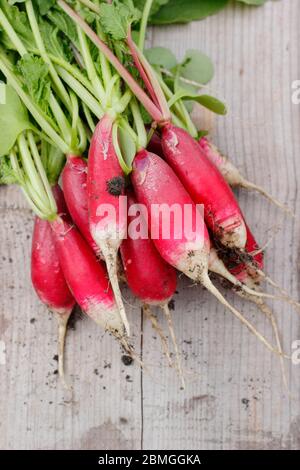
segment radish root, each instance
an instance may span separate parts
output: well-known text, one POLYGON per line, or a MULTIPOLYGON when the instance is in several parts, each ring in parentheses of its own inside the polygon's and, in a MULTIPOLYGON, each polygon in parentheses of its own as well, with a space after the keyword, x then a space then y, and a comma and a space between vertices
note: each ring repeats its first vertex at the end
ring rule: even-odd
POLYGON ((110 248, 107 243, 101 243, 100 248, 102 252, 105 259, 109 277, 110 282, 114 293, 117 306, 123 323, 126 331, 127 335, 130 336, 130 329, 129 324, 123 302, 118 277, 118 263, 117 252, 114 248, 110 248))
POLYGON ((230 304, 222 295, 218 290, 212 283, 207 273, 202 273, 200 279, 201 284, 213 295, 218 299, 220 303, 227 307, 250 331, 272 352, 282 356, 282 354, 279 350, 274 348, 262 334, 260 334, 256 328, 237 310, 232 306, 230 304))
POLYGON ((67 325, 71 314, 71 312, 68 314, 62 315, 56 312, 56 316, 58 324, 58 373, 63 385, 67 390, 71 389, 70 385, 66 382, 65 378, 64 367, 64 361, 65 341, 67 329, 67 325))
POLYGON ((185 382, 181 361, 180 354, 176 337, 172 318, 167 302, 160 306, 164 313, 168 323, 168 326, 171 337, 175 352, 176 358, 176 368, 178 372, 182 384, 182 388, 185 389, 185 382))
POLYGON ((271 196, 268 192, 261 187, 253 183, 246 180, 246 179, 242 178, 239 182, 239 186, 245 189, 252 190, 253 190, 259 193, 276 206, 288 214, 295 219, 295 215, 293 211, 288 207, 284 204, 279 201, 275 198, 271 196))
POLYGON ((143 306, 143 312, 147 318, 151 321, 152 327, 157 333, 160 337, 163 350, 164 353, 168 361, 169 367, 173 367, 172 359, 171 358, 168 344, 167 339, 163 332, 163 331, 158 322, 157 318, 151 311, 149 305, 145 304, 143 306))

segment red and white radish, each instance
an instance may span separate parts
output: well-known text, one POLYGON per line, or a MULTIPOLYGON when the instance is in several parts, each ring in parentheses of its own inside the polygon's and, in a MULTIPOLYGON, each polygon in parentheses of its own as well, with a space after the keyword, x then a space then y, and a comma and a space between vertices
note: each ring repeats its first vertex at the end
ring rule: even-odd
POLYGON ((246 228, 242 214, 238 204, 230 188, 214 165, 204 156, 199 145, 186 131, 171 124, 168 124, 163 127, 162 134, 162 145, 165 158, 180 179, 185 188, 195 203, 204 205, 205 220, 209 228, 217 239, 225 246, 232 248, 244 249, 246 244, 247 238, 246 228))
MULTIPOLYGON (((242 314, 232 307, 211 282, 208 273, 210 246, 210 241, 207 229, 203 220, 202 233, 197 230, 192 239, 192 231, 183 226, 181 231, 182 236, 178 237, 178 227, 176 227, 176 237, 174 229, 174 218, 170 219, 170 238, 163 237, 162 224, 162 218, 159 212, 151 210, 152 206, 165 204, 169 207, 180 206, 183 212, 188 206, 191 220, 197 220, 197 207, 173 171, 162 159, 155 155, 143 150, 136 155, 133 165, 132 181, 138 201, 146 206, 151 220, 151 226, 159 236, 153 240, 161 256, 169 263, 195 281, 203 285, 225 306, 238 318, 272 351, 275 350, 264 337, 244 318, 242 314)), ((184 225, 184 217, 181 224, 184 225)))
MULTIPOLYGON (((41 301, 54 313, 57 319, 59 331, 58 338, 58 367, 59 375, 64 383, 64 348, 67 324, 70 316, 75 305, 75 301, 66 282, 60 263, 51 227, 48 221, 36 217, 35 220, 32 242, 31 263, 31 277, 34 288, 41 301)), ((56 197, 57 204, 60 211, 66 210, 61 203, 60 189, 57 185, 53 190, 56 197)))
POLYGON ((55 239, 60 262, 65 278, 76 301, 83 311, 105 330, 110 332, 118 338, 122 339, 124 335, 124 331, 122 322, 107 275, 105 268, 100 260, 98 261, 95 254, 70 219, 63 217, 59 217, 51 224, 55 239))
POLYGON ((93 238, 100 249, 105 260, 108 271, 110 281, 114 292, 117 305, 128 336, 129 334, 129 325, 124 307, 118 282, 117 271, 117 257, 119 248, 126 235, 127 226, 126 213, 126 206, 124 214, 120 208, 120 196, 124 195, 125 185, 124 175, 119 163, 113 143, 113 119, 107 113, 100 121, 97 126, 93 135, 90 146, 88 162, 88 197, 90 228, 93 238))

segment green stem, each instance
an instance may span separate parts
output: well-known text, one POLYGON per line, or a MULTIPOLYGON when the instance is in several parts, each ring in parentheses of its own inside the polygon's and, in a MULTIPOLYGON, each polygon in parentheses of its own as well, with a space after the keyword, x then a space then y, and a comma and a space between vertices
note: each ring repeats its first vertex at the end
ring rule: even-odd
POLYGON ((81 52, 84 62, 88 77, 92 84, 98 99, 102 102, 105 100, 105 91, 97 73, 90 52, 87 39, 85 34, 79 26, 77 26, 77 32, 79 39, 81 52))
MULTIPOLYGON (((44 194, 44 189, 43 184, 40 178, 32 157, 31 153, 29 149, 27 141, 23 132, 18 138, 17 143, 18 141, 18 146, 21 159, 25 174, 28 178, 31 183, 37 194, 44 194)), ((47 207, 47 204, 44 205, 47 207)))
POLYGON ((57 123, 62 135, 64 136, 64 140, 70 147, 71 143, 71 126, 57 101, 52 92, 50 94, 49 100, 49 104, 53 114, 55 117, 57 123))
POLYGON ((20 185, 24 195, 30 207, 38 217, 44 219, 46 218, 44 213, 40 211, 38 207, 36 205, 32 200, 27 189, 25 181, 20 168, 16 154, 14 151, 11 151, 9 156, 13 170, 16 174, 18 178, 19 182, 19 186, 20 185))
POLYGON ((27 0, 25 4, 28 17, 35 40, 38 48, 44 61, 49 67, 49 72, 51 77, 53 81, 54 86, 62 101, 69 111, 71 106, 70 98, 54 67, 48 55, 40 32, 31 0, 27 0))
POLYGON ((85 103, 82 103, 83 109, 86 119, 87 123, 89 127, 92 132, 92 134, 95 130, 96 126, 95 124, 91 113, 90 110, 85 103))
POLYGON ((58 69, 59 74, 66 83, 99 119, 104 115, 104 111, 98 101, 94 97, 76 78, 63 68, 59 66, 58 69))
MULTIPOLYGON (((111 69, 110 64, 106 58, 103 54, 100 54, 100 62, 102 75, 104 86, 106 89, 108 84, 109 84, 112 77, 112 73, 111 69)), ((97 33, 101 40, 102 40, 107 43, 107 38, 103 32, 99 21, 96 21, 96 29, 97 33)))
POLYGON ((53 195, 52 190, 47 177, 45 170, 41 161, 40 155, 36 145, 36 143, 32 132, 28 131, 27 136, 30 148, 35 164, 44 187, 44 189, 47 195, 51 212, 57 212, 57 208, 54 196, 53 195))
POLYGON ((153 0, 146 0, 145 6, 144 7, 142 19, 140 29, 138 46, 141 51, 145 50, 144 49, 146 35, 146 31, 149 18, 153 2, 153 0))
POLYGON ((142 148, 146 148, 147 144, 147 134, 142 117, 140 111, 140 109, 137 103, 135 98, 132 98, 130 105, 138 137, 138 143, 142 148))
POLYGON ((90 0, 80 0, 78 1, 87 7, 92 11, 99 14, 100 13, 100 9, 98 5, 96 5, 90 0))

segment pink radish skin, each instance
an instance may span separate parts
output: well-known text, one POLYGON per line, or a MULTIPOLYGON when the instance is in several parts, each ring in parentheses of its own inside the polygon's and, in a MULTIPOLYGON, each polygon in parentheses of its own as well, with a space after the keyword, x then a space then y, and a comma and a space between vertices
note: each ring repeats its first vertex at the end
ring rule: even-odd
POLYGON ((238 318, 263 342, 268 349, 274 352, 274 349, 268 342, 236 309, 231 306, 211 282, 208 273, 210 246, 209 234, 204 226, 202 240, 198 232, 193 239, 189 240, 184 236, 184 227, 182 227, 182 237, 175 237, 171 226, 171 237, 165 240, 161 235, 161 218, 159 214, 150 210, 153 204, 166 204, 170 207, 176 204, 180 205, 183 211, 186 204, 190 206, 195 221, 197 209, 191 198, 171 168, 159 156, 143 150, 136 155, 133 164, 132 182, 134 187, 138 202, 145 205, 151 218, 151 226, 157 228, 160 235, 157 239, 153 239, 154 244, 162 257, 169 263, 195 281, 203 285, 224 305, 238 318))
POLYGON ((75 224, 88 243, 97 255, 99 255, 99 248, 92 237, 89 226, 88 204, 87 183, 87 162, 78 156, 68 155, 66 164, 62 173, 62 182, 65 200, 70 214, 75 224))
POLYGON ((92 138, 89 152, 88 165, 88 200, 90 227, 91 233, 94 240, 100 249, 107 266, 109 277, 124 326, 128 335, 130 334, 129 325, 124 307, 118 282, 117 271, 117 254, 122 241, 126 237, 127 225, 126 216, 119 211, 119 197, 124 195, 125 184, 124 175, 121 168, 114 148, 112 136, 113 124, 113 120, 109 115, 105 115, 98 124, 92 138), (108 216, 107 212, 101 214, 101 208, 105 205, 109 205, 116 213, 108 216))
POLYGON ((295 215, 292 212, 288 207, 272 197, 269 193, 259 186, 247 180, 243 177, 238 169, 229 161, 227 157, 222 154, 215 145, 210 142, 206 137, 200 138, 199 144, 202 150, 206 156, 216 167, 220 171, 224 178, 230 186, 235 187, 239 187, 250 190, 256 191, 262 195, 272 203, 281 209, 293 216, 295 215))
MULTIPOLYGON (((75 305, 75 300, 66 282, 60 263, 51 227, 48 221, 40 219, 36 216, 35 220, 32 243, 31 264, 31 277, 34 288, 41 301, 55 314, 58 322, 58 367, 59 375, 65 385, 64 374, 64 349, 67 323, 75 305)), ((57 185, 53 190, 57 203, 58 208, 62 213, 66 210, 65 206, 61 202, 61 190, 57 185)))
POLYGON ((112 333, 119 338, 123 338, 123 328, 121 319, 117 308, 112 290, 109 285, 106 271, 102 263, 98 261, 93 251, 70 220, 59 217, 51 224, 55 239, 60 262, 65 278, 76 301, 83 311, 105 330, 112 333))
MULTIPOLYGON (((156 305, 160 305, 167 302, 168 303, 173 296, 176 290, 177 278, 175 269, 164 261, 161 257, 150 238, 144 239, 133 239, 128 236, 122 243, 120 250, 125 274, 128 284, 133 293, 145 304, 156 305)), ((130 214, 130 208, 137 204, 132 195, 128 195, 128 210, 129 208, 128 225, 136 218, 130 214)))
POLYGON ((199 145, 186 131, 171 124, 168 124, 163 127, 162 134, 162 146, 165 158, 177 175, 195 203, 204 205, 205 220, 208 226, 217 239, 225 246, 240 249, 244 249, 246 242, 246 228, 240 208, 229 186, 214 165, 204 156, 199 145))

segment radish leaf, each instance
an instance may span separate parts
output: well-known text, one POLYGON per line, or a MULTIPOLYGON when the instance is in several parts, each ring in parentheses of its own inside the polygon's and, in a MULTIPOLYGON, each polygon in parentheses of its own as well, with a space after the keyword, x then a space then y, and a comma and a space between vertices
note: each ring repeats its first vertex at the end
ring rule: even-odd
POLYGON ((228 0, 170 0, 167 4, 160 9, 150 20, 151 23, 156 24, 186 23, 195 20, 199 20, 216 13, 227 5, 228 0))
POLYGON ((155 47, 148 49, 144 52, 150 64, 156 66, 164 67, 164 68, 169 70, 177 66, 177 60, 175 56, 172 51, 166 48, 162 47, 155 47))
POLYGON ((0 105, 0 133, 1 137, 0 142, 0 157, 7 155, 14 145, 18 136, 25 130, 32 128, 26 109, 23 105, 17 94, 12 87, 5 85, 5 103, 0 105))
POLYGON ((23 79, 25 84, 26 89, 29 94, 39 106, 42 110, 47 112, 49 108, 49 101, 51 89, 51 83, 49 75, 49 66, 44 62, 42 58, 37 57, 31 54, 27 54, 19 60, 17 64, 17 68, 23 79))
POLYGON ((190 93, 186 90, 181 89, 176 92, 174 96, 168 102, 170 109, 177 101, 182 100, 193 101, 198 103, 217 114, 222 115, 226 115, 227 111, 226 105, 218 99, 206 94, 201 95, 190 93))
POLYGON ((123 0, 123 2, 117 0, 110 4, 102 4, 100 14, 101 23, 106 33, 110 35, 115 40, 121 40, 126 38, 128 31, 129 26, 139 20, 141 16, 139 10, 134 7, 132 0, 123 0))
POLYGON ((184 60, 180 68, 179 76, 180 76, 200 84, 204 85, 211 81, 213 77, 214 73, 214 67, 209 57, 203 53, 197 50, 187 50, 184 60))

